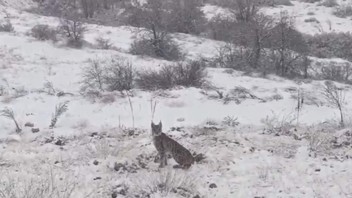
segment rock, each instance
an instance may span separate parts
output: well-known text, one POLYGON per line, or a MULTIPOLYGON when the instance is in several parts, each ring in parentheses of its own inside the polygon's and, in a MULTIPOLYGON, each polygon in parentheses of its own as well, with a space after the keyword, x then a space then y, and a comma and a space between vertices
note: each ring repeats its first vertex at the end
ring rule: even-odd
POLYGON ((99 177, 96 177, 92 180, 101 180, 103 178, 99 177))
POLYGON ((114 168, 115 171, 120 171, 121 170, 126 171, 127 169, 127 168, 124 164, 120 163, 116 163, 115 161, 114 168))
POLYGON ((26 122, 25 125, 25 127, 34 127, 34 124, 29 122, 26 122))
POLYGON ((90 137, 94 137, 98 135, 98 132, 92 132, 90 135, 90 137))
POLYGON ((320 172, 322 170, 320 168, 316 168, 315 171, 316 172, 320 172))
POLYGON ((195 196, 192 197, 194 198, 200 198, 200 196, 199 195, 195 195, 195 196))
POLYGON ((59 141, 58 139, 55 143, 55 145, 62 146, 64 145, 64 142, 63 141, 59 139, 59 141))
POLYGON ((121 189, 118 193, 122 195, 126 196, 126 190, 125 189, 121 189))
POLYGON ((113 198, 117 198, 118 193, 116 191, 112 193, 111 197, 113 198))
POLYGON ((55 161, 54 164, 58 164, 59 162, 60 161, 55 161))
POLYGON ((93 162, 94 165, 98 165, 99 163, 99 161, 95 160, 93 162))
POLYGON ((213 183, 209 185, 209 188, 213 188, 211 189, 216 188, 217 188, 217 185, 214 183, 213 183))
POLYGON ((32 133, 37 133, 41 130, 38 128, 33 128, 31 129, 32 133))

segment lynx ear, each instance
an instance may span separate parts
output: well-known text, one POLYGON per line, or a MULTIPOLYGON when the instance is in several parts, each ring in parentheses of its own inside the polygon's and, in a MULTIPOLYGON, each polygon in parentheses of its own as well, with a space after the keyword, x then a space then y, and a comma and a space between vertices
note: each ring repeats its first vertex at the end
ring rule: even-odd
POLYGON ((162 122, 160 120, 159 125, 161 128, 162 126, 162 122))
POLYGON ((155 125, 152 120, 151 125, 152 128, 156 126, 155 125))

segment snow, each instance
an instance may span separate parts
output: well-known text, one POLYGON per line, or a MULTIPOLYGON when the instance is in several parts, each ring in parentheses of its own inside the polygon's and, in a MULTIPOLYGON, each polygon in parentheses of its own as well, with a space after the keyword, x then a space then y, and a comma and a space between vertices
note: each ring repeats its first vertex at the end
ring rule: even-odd
MULTIPOLYGON (((166 185, 177 188, 180 183, 194 192, 185 192, 190 197, 197 195, 201 197, 308 197, 352 197, 352 189, 349 185, 352 181, 351 161, 348 157, 350 148, 331 151, 336 155, 321 154, 316 157, 312 156, 308 139, 298 140, 288 136, 277 136, 264 134, 265 119, 270 118, 287 121, 296 117, 297 90, 302 90, 307 99, 300 113, 299 121, 302 126, 318 125, 323 122, 337 119, 340 113, 325 102, 321 93, 324 81, 310 81, 290 80, 271 75, 264 78, 226 69, 207 68, 209 88, 178 88, 170 90, 151 92, 133 90, 130 104, 128 98, 117 92, 105 93, 102 99, 91 100, 80 94, 80 87, 82 68, 88 65, 90 59, 106 60, 112 57, 121 57, 130 61, 137 70, 156 69, 169 62, 157 59, 135 56, 128 53, 129 46, 133 41, 136 29, 127 26, 111 27, 89 24, 85 40, 92 45, 98 36, 109 38, 118 50, 103 50, 87 47, 80 49, 72 49, 57 43, 38 41, 26 34, 35 24, 47 24, 55 27, 59 22, 57 18, 40 16, 19 10, 16 3, 1 5, 6 11, 15 28, 15 33, 0 32, 0 86, 5 88, 6 94, 0 97, 0 109, 11 107, 23 131, 21 135, 15 134, 13 121, 1 116, 0 121, 0 198, 3 185, 15 184, 18 197, 23 197, 26 187, 33 190, 40 187, 42 183, 51 184, 50 191, 55 192, 59 189, 74 188, 70 197, 111 197, 111 192, 124 189, 130 196, 150 190, 167 178, 171 178, 166 185), (160 170, 154 160, 156 152, 151 140, 150 123, 152 119, 157 122, 162 120, 164 132, 170 135, 191 151, 205 154, 206 159, 186 170, 173 169, 174 160, 170 160, 168 167, 160 170), (246 89, 258 98, 240 98, 239 102, 222 100, 215 90, 223 92, 224 96, 235 97, 234 88, 246 89), (68 111, 60 117, 55 128, 51 129, 49 125, 56 105, 68 100, 68 111), (56 90, 73 94, 57 97, 40 91, 46 82, 51 82, 56 90), (235 127, 227 126, 222 123, 227 116, 236 118, 240 125, 235 127), (28 122, 33 123, 35 127, 40 129, 40 133, 32 133, 30 128, 23 125, 28 122), (127 170, 114 171, 114 162, 125 164, 127 170), (151 100, 157 103, 154 118, 151 109, 151 100), (172 127, 181 127, 181 131, 172 130, 172 127), (132 119, 131 104, 133 108, 134 123, 132 119), (57 145, 59 139, 65 145, 57 145), (19 96, 21 90, 27 93, 19 96), (208 187, 214 183, 216 188, 208 187), (98 165, 92 164, 97 159, 98 165)), ((319 21, 331 20, 334 31, 348 31, 350 20, 334 18, 330 13, 331 8, 293 1, 294 6, 282 6, 265 10, 274 15, 283 9, 295 14, 299 30, 308 34, 318 33, 312 24, 301 22, 307 17, 306 12, 313 9, 319 21)), ((174 34, 174 38, 190 58, 214 56, 222 42, 183 34, 174 34)), ((157 189, 151 197, 181 197, 171 190, 157 189)), ((348 100, 352 95, 351 87, 347 85, 337 84, 346 87, 346 116, 352 107, 348 100)), ((218 8, 210 6, 203 8, 209 15, 223 12, 218 8)), ((327 61, 345 62, 341 59, 331 60, 316 59, 316 61, 327 61)), ((300 133, 305 133, 304 128, 297 127, 300 133)), ((2 20, 6 15, 0 14, 2 20)), ((118 197, 125 197, 119 193, 118 197)))

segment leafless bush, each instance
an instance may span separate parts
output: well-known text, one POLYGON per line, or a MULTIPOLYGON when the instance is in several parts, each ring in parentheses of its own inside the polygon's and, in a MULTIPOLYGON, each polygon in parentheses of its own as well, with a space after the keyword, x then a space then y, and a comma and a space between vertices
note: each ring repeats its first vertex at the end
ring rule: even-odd
POLYGON ((79 18, 73 17, 71 18, 73 19, 61 19, 61 24, 59 28, 63 34, 67 37, 67 45, 71 47, 81 48, 83 44, 84 33, 86 32, 86 28, 84 24, 80 21, 79 22, 79 18))
POLYGON ((118 58, 113 58, 110 60, 101 61, 97 60, 91 60, 89 65, 83 69, 82 76, 83 80, 82 81, 82 91, 90 91, 94 90, 105 91, 105 90, 112 91, 122 91, 129 90, 133 89, 134 85, 135 72, 130 62, 126 60, 118 58))
POLYGON ((31 35, 35 38, 42 41, 47 40, 57 41, 57 30, 52 28, 47 25, 40 24, 35 26, 31 29, 31 35))
POLYGON ((140 179, 136 180, 132 186, 132 192, 137 195, 144 197, 151 197, 155 196, 168 197, 172 197, 178 195, 184 197, 192 197, 199 196, 197 191, 197 187, 194 182, 194 178, 191 177, 184 174, 179 174, 174 171, 166 171, 164 172, 151 174, 144 178, 149 178, 146 180, 142 180, 140 179))
POLYGON ((102 91, 104 90, 104 86, 105 72, 106 72, 105 68, 101 66, 101 63, 97 60, 91 60, 88 66, 83 69, 82 76, 83 80, 82 83, 84 87, 85 88, 89 88, 93 90, 100 89, 98 90, 102 91))
POLYGON ((336 57, 346 59, 350 61, 352 61, 352 53, 350 49, 352 45, 352 34, 349 32, 330 32, 332 33, 327 33, 317 34, 313 36, 309 36, 306 38, 308 46, 309 46, 309 51, 310 55, 315 56, 321 58, 331 58, 336 57))
POLYGON ((351 16, 352 16, 352 4, 343 4, 345 5, 340 5, 337 7, 335 9, 333 13, 336 16, 341 18, 345 18, 351 16))
POLYGON ((6 23, 1 23, 0 26, 0 32, 13 32, 14 30, 14 28, 11 22, 12 21, 7 20, 9 21, 4 22, 6 23))
POLYGON ((108 64, 106 73, 104 77, 104 80, 106 84, 109 91, 120 91, 129 90, 133 89, 134 85, 134 71, 132 66, 130 62, 125 60, 118 60, 112 59, 108 64))
POLYGON ((7 118, 12 120, 14 123, 16 127, 16 132, 19 133, 22 131, 22 130, 17 121, 15 117, 15 115, 12 109, 8 108, 6 108, 0 111, 0 115, 7 118))
POLYGON ((161 68, 160 71, 148 71, 140 72, 136 80, 137 84, 140 88, 148 90, 163 89, 168 89, 176 86, 195 87, 199 87, 205 82, 205 78, 206 74, 203 65, 202 61, 192 61, 188 62, 179 62, 174 65, 166 65, 161 68))
POLYGON ((167 60, 180 60, 183 56, 179 47, 166 32, 159 32, 161 33, 156 32, 152 33, 153 32, 145 32, 145 33, 135 40, 132 44, 130 50, 131 53, 137 55, 144 55, 157 58, 163 58, 167 60))
POLYGON ((350 63, 346 63, 345 65, 338 65, 334 63, 330 63, 330 64, 321 68, 321 77, 322 79, 335 81, 349 83, 351 82, 352 68, 350 63))
POLYGON ((318 5, 321 5, 327 7, 334 7, 338 5, 337 1, 335 0, 324 0, 323 2, 318 5))
POLYGON ((332 148, 333 133, 330 131, 329 130, 326 125, 321 125, 319 126, 315 126, 307 128, 307 131, 305 137, 308 141, 309 145, 309 151, 315 155, 318 153, 322 153, 326 154, 328 151, 328 150, 332 148))
POLYGON ((289 114, 288 115, 284 115, 282 116, 273 114, 272 116, 268 116, 260 121, 265 125, 264 132, 271 134, 280 135, 292 135, 292 131, 295 127, 296 126, 292 123, 297 119, 295 117, 289 114))
POLYGON ((105 38, 101 37, 97 37, 99 38, 95 38, 97 39, 95 40, 97 45, 99 49, 103 49, 107 50, 112 48, 113 46, 113 45, 110 39, 105 38))
POLYGON ((330 81, 326 81, 324 85, 325 85, 322 93, 327 101, 332 105, 338 109, 340 113, 340 126, 343 127, 345 126, 344 119, 344 114, 345 96, 345 90, 342 88, 337 87, 334 83, 330 81))
POLYGON ((23 177, 24 172, 20 178, 17 174, 10 175, 2 173, 0 179, 0 198, 24 198, 22 197, 31 198, 49 198, 47 197, 56 198, 72 198, 75 190, 77 186, 77 182, 73 181, 72 179, 68 179, 68 177, 60 178, 51 171, 45 175, 37 176, 30 176, 29 178, 23 177))
POLYGON ((227 116, 223 119, 222 123, 227 126, 231 127, 235 127, 239 125, 238 118, 233 116, 227 116))
POLYGON ((62 103, 60 103, 55 107, 55 111, 53 115, 52 116, 51 123, 49 127, 52 128, 54 128, 57 122, 59 117, 68 110, 67 103, 68 105, 68 101, 62 103))

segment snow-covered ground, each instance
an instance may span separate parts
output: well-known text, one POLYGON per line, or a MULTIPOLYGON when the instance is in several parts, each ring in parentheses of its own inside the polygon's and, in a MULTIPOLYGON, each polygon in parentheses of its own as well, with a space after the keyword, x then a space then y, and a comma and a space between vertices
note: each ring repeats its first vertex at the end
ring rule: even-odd
MULTIPOLYGON (((92 45, 98 36, 109 38, 118 50, 100 50, 92 48, 74 49, 47 42, 38 41, 26 34, 36 24, 47 24, 54 27, 60 22, 57 18, 41 16, 18 10, 21 4, 12 3, 12 7, 0 4, 1 11, 0 19, 10 19, 15 29, 14 33, 0 32, 0 85, 5 91, 0 97, 0 108, 12 108, 23 131, 22 136, 16 135, 13 121, 0 116, 0 197, 43 197, 52 193, 56 197, 112 197, 112 192, 117 192, 117 197, 146 197, 146 193, 153 197, 245 197, 352 197, 352 176, 350 147, 336 149, 328 148, 316 156, 311 151, 313 146, 320 147, 328 142, 324 138, 298 138, 269 135, 262 132, 271 124, 297 124, 297 95, 300 90, 305 99, 298 121, 302 126, 318 125, 324 121, 338 120, 339 112, 325 101, 322 93, 324 81, 293 81, 274 76, 265 78, 245 75, 241 72, 226 69, 212 68, 207 69, 209 88, 182 88, 164 91, 150 92, 132 90, 133 122, 129 99, 119 93, 105 93, 102 98, 93 101, 80 94, 82 69, 88 65, 90 59, 104 60, 113 57, 121 57, 130 61, 137 70, 158 68, 168 61, 130 55, 127 51, 134 38, 134 29, 130 27, 113 27, 89 25, 85 40, 92 45), (157 102, 154 121, 163 121, 163 130, 193 152, 204 153, 206 159, 186 170, 173 169, 172 165, 160 170, 154 160, 156 152, 151 140, 150 125, 152 118, 152 102, 157 102), (56 105, 68 100, 68 111, 59 119, 55 128, 50 130, 49 125, 56 105), (51 82, 55 90, 71 93, 60 97, 43 92, 46 82, 51 82), (31 133, 31 127, 23 126, 28 122, 40 129, 39 133, 31 133), (239 126, 230 126, 231 118, 237 118, 239 126), (216 90, 222 92, 225 98, 220 99, 216 90)), ((330 14, 331 8, 293 1, 294 5, 271 8, 264 11, 274 14, 286 9, 295 14, 299 31, 313 34, 316 30, 312 24, 302 22, 309 10, 314 10, 316 19, 323 21, 330 18, 334 31, 348 31, 350 19, 336 19, 330 14)), ((175 38, 189 58, 212 57, 222 43, 189 35, 177 34, 175 38)), ((352 106, 348 99, 352 97, 351 86, 338 84, 346 88, 346 123, 350 122, 349 114, 352 106)), ((298 136, 307 134, 305 127, 296 127, 298 136)), ((208 7, 205 12, 221 12, 220 8, 208 7)), ((341 136, 350 132, 344 129, 341 136)))

